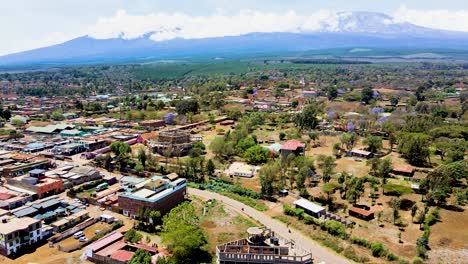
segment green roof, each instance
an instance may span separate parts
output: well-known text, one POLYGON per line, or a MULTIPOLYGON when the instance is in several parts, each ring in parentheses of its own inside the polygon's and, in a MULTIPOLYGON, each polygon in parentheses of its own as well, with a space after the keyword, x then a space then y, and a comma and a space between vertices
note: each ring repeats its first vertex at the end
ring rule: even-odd
POLYGON ((75 129, 70 129, 72 130, 64 130, 59 134, 64 135, 79 136, 85 134, 85 132, 75 129))
POLYGON ((56 133, 62 130, 75 127, 73 126, 75 125, 63 124, 59 124, 55 125, 48 125, 43 127, 35 126, 28 127, 26 130, 27 132, 42 133, 48 133, 46 134, 56 133))

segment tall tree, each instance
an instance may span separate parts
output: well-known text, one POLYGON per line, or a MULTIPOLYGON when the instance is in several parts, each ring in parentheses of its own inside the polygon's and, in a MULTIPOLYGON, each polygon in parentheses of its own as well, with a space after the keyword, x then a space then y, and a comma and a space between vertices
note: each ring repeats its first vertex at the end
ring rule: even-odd
POLYGON ((368 146, 367 150, 373 153, 377 153, 382 147, 382 138, 378 136, 374 136, 370 135, 364 139, 363 143, 368 146))
POLYGON ((306 105, 301 113, 296 114, 294 118, 294 123, 298 126, 300 130, 307 129, 313 129, 317 126, 318 122, 317 116, 319 112, 315 103, 311 103, 311 104, 306 105))
POLYGON ((139 249, 136 250, 134 255, 132 257, 128 263, 129 264, 151 264, 151 259, 152 259, 151 255, 148 251, 139 248, 139 249))
POLYGON ((163 222, 161 236, 162 241, 172 253, 172 257, 175 263, 201 263, 212 262, 209 258, 209 254, 205 249, 207 242, 207 238, 204 232, 199 226, 199 220, 194 205, 188 202, 184 202, 171 210, 168 214, 163 217, 163 222))
POLYGON ((348 152, 352 150, 356 144, 358 140, 359 139, 357 134, 355 133, 344 133, 340 138, 341 143, 343 144, 348 152))
POLYGON ((319 167, 322 171, 322 178, 325 183, 329 182, 331 178, 334 173, 334 170, 336 166, 335 159, 335 157, 322 155, 322 156, 319 157, 319 167))
POLYGON ((378 177, 382 178, 382 184, 385 184, 387 180, 388 176, 389 177, 392 170, 392 163, 391 159, 387 157, 379 163, 377 168, 376 175, 378 177))
POLYGON ((422 133, 400 133, 398 145, 398 149, 402 156, 408 160, 411 164, 418 165, 422 165, 428 161, 430 154, 429 150, 430 142, 430 136, 422 133))
POLYGON ((373 98, 373 91, 371 87, 364 87, 361 92, 361 101, 366 104, 370 104, 369 103, 373 98))

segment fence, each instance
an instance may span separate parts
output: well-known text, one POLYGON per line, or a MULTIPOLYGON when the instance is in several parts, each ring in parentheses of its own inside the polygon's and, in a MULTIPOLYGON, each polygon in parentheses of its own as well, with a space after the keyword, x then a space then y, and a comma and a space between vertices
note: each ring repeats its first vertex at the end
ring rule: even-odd
POLYGON ((63 232, 52 237, 48 239, 49 245, 53 245, 56 243, 72 235, 77 232, 82 230, 99 221, 98 220, 97 218, 90 218, 72 228, 69 229, 63 232))

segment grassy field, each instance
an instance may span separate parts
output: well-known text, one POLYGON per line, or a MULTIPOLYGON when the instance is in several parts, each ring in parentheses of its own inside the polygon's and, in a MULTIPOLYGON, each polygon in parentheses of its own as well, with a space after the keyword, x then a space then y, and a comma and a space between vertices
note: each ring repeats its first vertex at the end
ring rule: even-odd
POLYGON ((213 254, 215 254, 215 249, 218 244, 229 242, 238 239, 243 238, 248 227, 257 226, 254 220, 252 220, 243 215, 239 214, 233 210, 226 208, 223 204, 216 201, 205 202, 196 197, 192 197, 195 205, 200 213, 201 226, 208 236, 208 243, 209 251, 213 254))

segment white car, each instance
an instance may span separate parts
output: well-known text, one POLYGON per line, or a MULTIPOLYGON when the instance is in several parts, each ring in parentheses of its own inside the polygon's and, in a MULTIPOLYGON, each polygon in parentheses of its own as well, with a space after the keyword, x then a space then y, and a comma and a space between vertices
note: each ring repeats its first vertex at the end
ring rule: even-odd
POLYGON ((79 241, 82 242, 87 242, 88 240, 89 239, 84 236, 83 236, 79 238, 79 241))

